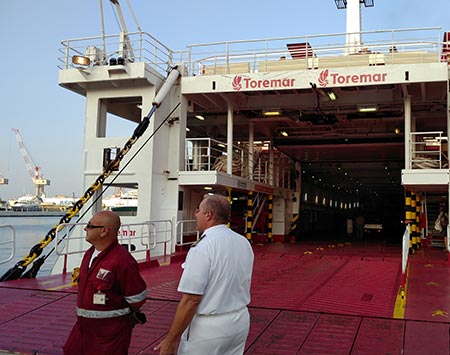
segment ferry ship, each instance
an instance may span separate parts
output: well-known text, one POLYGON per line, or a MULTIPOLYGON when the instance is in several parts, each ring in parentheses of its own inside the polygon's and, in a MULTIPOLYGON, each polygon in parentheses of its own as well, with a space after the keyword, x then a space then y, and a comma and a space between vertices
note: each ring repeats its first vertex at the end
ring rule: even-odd
MULTIPOLYGON (((225 194, 232 203, 231 227, 246 236, 255 251, 255 269, 252 282, 251 327, 245 354, 449 354, 448 240, 433 230, 440 206, 448 211, 449 33, 439 27, 360 31, 360 6, 374 6, 373 1, 335 0, 337 7, 347 7, 347 32, 334 34, 232 41, 188 45, 186 50, 174 51, 148 33, 123 30, 120 34, 65 40, 60 52, 59 85, 86 98, 83 183, 86 193, 32 252, 1 278, 0 350, 28 354, 58 354, 75 318, 76 286, 71 283, 71 270, 79 265, 87 246, 82 229, 93 214, 102 208, 103 192, 109 188, 133 189, 138 197, 136 210, 131 214, 119 210, 123 224, 119 237, 139 262, 150 293, 144 309, 150 322, 135 329, 130 354, 149 354, 168 329, 180 297, 176 290, 186 250, 198 237, 192 215, 205 193, 225 194), (50 242, 59 257, 50 276, 23 275, 50 242), (106 136, 108 120, 111 115, 137 124, 131 138, 106 136), (356 239, 355 226, 364 230, 356 239), (70 221, 80 211, 80 219, 70 221)), ((121 13, 119 1, 113 0, 114 7, 121 13)))
POLYGON ((0 217, 29 217, 52 216, 59 216, 69 210, 78 199, 74 197, 70 197, 59 195, 51 197, 46 197, 44 196, 39 198, 34 195, 28 194, 18 197, 20 198, 14 198, 7 201, 0 201, 0 217))
POLYGON ((35 196, 31 195, 25 195, 23 196, 22 196, 17 199, 10 200, 9 199, 8 204, 11 210, 16 211, 36 211, 40 210, 40 205, 41 201, 35 196))

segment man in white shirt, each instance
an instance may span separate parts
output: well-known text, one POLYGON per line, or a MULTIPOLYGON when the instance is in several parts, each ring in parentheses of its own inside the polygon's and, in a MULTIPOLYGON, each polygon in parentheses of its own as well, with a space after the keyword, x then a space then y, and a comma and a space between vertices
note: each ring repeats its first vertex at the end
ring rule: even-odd
POLYGON ((247 306, 250 301, 250 287, 254 256, 250 244, 245 237, 234 232, 226 226, 230 216, 231 208, 229 201, 222 195, 212 195, 204 197, 195 214, 198 229, 201 234, 200 241, 189 250, 184 267, 184 271, 179 284, 178 291, 183 293, 172 324, 166 338, 154 349, 163 355, 176 354, 176 347, 179 340, 178 354, 215 355, 226 355, 243 354, 246 340, 249 330, 250 321, 247 306))

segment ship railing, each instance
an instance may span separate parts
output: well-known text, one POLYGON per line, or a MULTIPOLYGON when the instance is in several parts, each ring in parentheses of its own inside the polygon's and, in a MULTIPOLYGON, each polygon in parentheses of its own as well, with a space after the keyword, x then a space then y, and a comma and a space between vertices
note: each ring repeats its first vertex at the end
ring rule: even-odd
POLYGON ((89 57, 90 62, 89 66, 109 65, 133 62, 145 62, 165 77, 168 68, 176 64, 181 65, 183 76, 190 76, 212 74, 235 74, 272 70, 301 69, 317 69, 336 66, 379 65, 401 63, 414 63, 446 61, 448 43, 443 41, 442 31, 440 27, 423 28, 397 29, 357 32, 364 39, 361 45, 348 47, 345 42, 349 33, 338 33, 232 41, 227 41, 189 45, 186 50, 173 51, 148 33, 144 32, 132 32, 63 40, 59 49, 58 66, 60 70, 80 67, 72 62, 73 56, 89 57), (284 59, 288 60, 281 64, 275 62, 284 59))
MULTIPOLYGON (((118 238, 119 243, 123 246, 139 260, 150 261, 150 253, 154 252, 160 255, 167 256, 167 244, 172 241, 173 229, 173 222, 170 220, 155 220, 138 223, 123 223, 119 229, 118 238)), ((85 240, 84 229, 87 223, 61 223, 57 228, 55 238, 55 253, 64 258, 63 265, 63 273, 67 272, 68 258, 71 255, 82 254, 91 246, 85 240)))
MULTIPOLYGON (((167 73, 168 66, 173 66, 173 51, 148 33, 142 32, 130 32, 126 33, 63 40, 61 43, 63 47, 59 49, 58 68, 62 70, 74 68, 79 68, 79 65, 72 63, 73 56, 78 56, 87 57, 90 61, 89 67, 97 66, 116 65, 131 63, 144 62, 165 77, 167 73)), ((178 60, 182 59, 182 52, 177 52, 178 60)))
POLYGON ((439 169, 448 168, 448 137, 444 136, 442 131, 430 131, 426 132, 410 132, 410 160, 408 164, 408 169, 439 169))
POLYGON ((193 244, 194 243, 199 240, 200 235, 197 229, 197 220, 181 220, 176 223, 175 228, 175 247, 181 247, 193 244))
MULTIPOLYGON (((136 225, 147 225, 152 228, 148 229, 154 233, 148 233, 148 240, 153 240, 153 244, 145 244, 141 243, 142 246, 146 246, 145 251, 145 260, 150 262, 150 252, 153 251, 158 255, 162 255, 165 259, 166 256, 172 252, 167 250, 167 245, 172 242, 173 232, 173 221, 168 219, 169 220, 152 220, 147 222, 135 224, 136 225)), ((137 250, 133 252, 139 252, 137 250)))
POLYGON ((2 251, 1 255, 5 254, 5 259, 0 260, 0 264, 6 263, 10 261, 14 258, 15 254, 16 241, 16 231, 14 226, 10 225, 0 225, 0 250, 2 251), (8 254, 9 251, 9 256, 8 254))
MULTIPOLYGON (((254 146, 251 153, 247 143, 241 143, 238 145, 233 145, 232 175, 277 187, 290 188, 292 183, 291 174, 293 168, 293 161, 287 156, 275 149, 272 158, 266 146, 254 146)), ((210 138, 190 138, 186 140, 185 153, 185 171, 214 171, 227 172, 227 143, 210 138)))
POLYGON ((217 42, 188 45, 188 62, 186 66, 190 76, 215 74, 238 74, 276 70, 315 69, 361 65, 373 65, 440 62, 444 53, 444 46, 448 46, 447 42, 443 42, 442 29, 438 27, 422 28, 396 29, 357 32, 363 40, 362 45, 347 47, 346 42, 349 33, 339 33, 246 40, 217 42))

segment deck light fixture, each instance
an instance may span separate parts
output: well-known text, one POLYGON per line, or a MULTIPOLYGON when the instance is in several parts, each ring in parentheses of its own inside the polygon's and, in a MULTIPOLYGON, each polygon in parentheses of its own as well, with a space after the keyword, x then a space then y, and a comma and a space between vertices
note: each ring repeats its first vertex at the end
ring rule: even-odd
POLYGON ((196 118, 199 120, 204 121, 205 119, 205 117, 201 115, 195 115, 195 119, 196 118))
POLYGON ((267 110, 262 112, 263 116, 268 117, 274 117, 279 116, 281 115, 281 111, 279 110, 267 110))
POLYGON ((327 90, 320 88, 317 87, 317 84, 310 82, 310 85, 313 90, 317 95, 317 99, 319 100, 319 94, 325 98, 327 98, 332 101, 334 101, 337 99, 337 95, 335 93, 332 89, 328 90, 327 90))
POLYGON ((280 134, 284 136, 284 137, 288 137, 288 133, 284 130, 280 131, 280 134))
POLYGON ((83 56, 76 55, 72 56, 72 63, 76 65, 87 66, 91 65, 90 64, 90 60, 88 57, 84 56, 83 56))
POLYGON ((336 94, 332 91, 328 91, 330 92, 327 92, 327 94, 329 98, 331 101, 335 101, 337 98, 336 94))
POLYGON ((376 106, 358 106, 357 110, 361 113, 376 112, 378 109, 378 107, 376 106))

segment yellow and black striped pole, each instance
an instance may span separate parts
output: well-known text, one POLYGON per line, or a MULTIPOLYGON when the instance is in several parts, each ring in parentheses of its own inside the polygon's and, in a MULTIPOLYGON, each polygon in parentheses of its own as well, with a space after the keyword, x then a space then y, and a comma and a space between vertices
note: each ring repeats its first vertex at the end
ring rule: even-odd
MULTIPOLYGON (((226 197, 229 203, 231 204, 232 202, 232 198, 231 191, 232 191, 231 187, 226 187, 226 197)), ((230 229, 231 223, 231 221, 229 221, 227 225, 230 229)))
POLYGON ((295 213, 291 221, 290 232, 291 236, 290 241, 291 243, 295 243, 296 241, 298 228, 300 227, 298 226, 299 220, 299 214, 295 213))
POLYGON ((268 214, 267 229, 268 233, 267 235, 268 239, 268 243, 272 243, 273 239, 272 238, 272 233, 273 213, 273 196, 271 193, 268 197, 268 214))
POLYGON ((417 242, 417 233, 416 212, 416 194, 413 192, 411 192, 411 205, 410 209, 411 213, 411 237, 412 247, 413 251, 418 249, 417 242))
POLYGON ((247 197, 247 209, 246 228, 246 237, 250 242, 252 238, 252 233, 251 233, 253 226, 253 191, 249 191, 247 197))
POLYGON ((416 243, 418 248, 422 247, 421 246, 421 225, 420 221, 421 211, 421 198, 420 194, 416 194, 416 243))
MULTIPOLYGON (((411 192, 407 190, 405 192, 405 222, 404 220, 405 228, 409 223, 410 225, 412 220, 411 215, 411 192)), ((409 252, 411 254, 412 254, 414 250, 413 251, 412 244, 412 228, 410 229, 409 252)))

